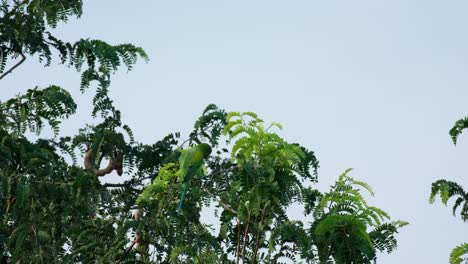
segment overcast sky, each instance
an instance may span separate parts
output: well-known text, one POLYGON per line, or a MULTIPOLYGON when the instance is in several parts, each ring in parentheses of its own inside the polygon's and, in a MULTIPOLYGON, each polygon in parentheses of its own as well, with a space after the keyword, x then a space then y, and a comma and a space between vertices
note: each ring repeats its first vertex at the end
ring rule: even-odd
MULTIPOLYGON (((315 151, 320 161, 319 188, 324 192, 347 167, 356 168, 351 175, 374 186, 377 195, 368 202, 388 211, 393 218, 409 221, 411 225, 401 230, 398 250, 390 255, 380 255, 379 264, 408 263, 446 264, 452 247, 468 241, 468 225, 451 215, 451 210, 438 203, 431 206, 428 202, 431 182, 440 178, 455 180, 468 188, 468 135, 464 135, 456 148, 451 142, 447 132, 456 120, 468 114, 468 2, 464 0, 450 1, 421 0, 353 1, 242 1, 153 1, 85 0, 84 17, 61 27, 57 34, 70 41, 85 37, 103 39, 115 44, 130 42, 145 48, 151 59, 148 64, 140 63, 128 74, 123 70, 113 78, 112 96, 123 113, 124 121, 132 127, 138 140, 151 143, 174 131, 188 132, 206 104, 215 103, 229 111, 254 111, 266 120, 281 122, 285 128, 280 134, 292 142, 297 142, 315 151)), ((62 126, 65 134, 73 134, 89 120, 91 91, 82 95, 78 92, 79 74, 55 65, 45 69, 30 60, 0 83, 0 101, 37 85, 59 84, 72 91, 79 103, 79 112, 62 126)))

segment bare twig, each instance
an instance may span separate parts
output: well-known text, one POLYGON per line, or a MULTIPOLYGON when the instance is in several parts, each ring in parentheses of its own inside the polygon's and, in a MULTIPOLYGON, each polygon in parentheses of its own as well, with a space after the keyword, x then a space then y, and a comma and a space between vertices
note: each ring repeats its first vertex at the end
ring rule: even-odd
MULTIPOLYGON (((125 183, 106 183, 102 185, 103 187, 110 188, 126 187, 127 187, 129 186, 125 183)), ((137 190, 136 188, 135 190, 137 190)))
MULTIPOLYGON (((192 138, 190 138, 190 136, 180 144, 176 149, 176 150, 178 149, 182 149, 183 145, 185 145, 186 142, 187 144, 187 142, 192 140, 192 138)), ((204 128, 205 130, 210 128, 214 125, 212 124, 209 125, 204 128)))
POLYGON ((135 239, 125 252, 123 256, 119 261, 119 263, 122 263, 123 260, 126 259, 127 256, 132 249, 135 245, 136 244, 136 240, 135 239))
POLYGON ((0 74, 0 80, 4 78, 7 75, 13 72, 13 70, 20 66, 26 59, 26 56, 22 53, 20 53, 21 59, 19 62, 12 66, 9 70, 5 71, 1 76, 0 74))
POLYGON ((219 198, 208 190, 207 188, 202 186, 201 188, 211 197, 217 201, 223 208, 237 215, 238 215, 238 212, 233 209, 230 205, 224 202, 219 198))

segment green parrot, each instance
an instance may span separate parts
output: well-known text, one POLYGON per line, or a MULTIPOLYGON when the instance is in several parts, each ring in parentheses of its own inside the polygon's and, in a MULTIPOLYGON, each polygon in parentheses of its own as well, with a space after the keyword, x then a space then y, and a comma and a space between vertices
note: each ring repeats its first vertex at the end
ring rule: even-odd
POLYGON ((177 175, 182 182, 183 180, 183 187, 179 204, 177 210, 179 213, 182 208, 184 199, 187 191, 188 191, 190 182, 193 177, 197 175, 201 176, 203 173, 202 168, 203 160, 208 158, 212 150, 210 146, 206 143, 202 143, 194 147, 183 150, 179 158, 179 170, 177 171, 177 175))

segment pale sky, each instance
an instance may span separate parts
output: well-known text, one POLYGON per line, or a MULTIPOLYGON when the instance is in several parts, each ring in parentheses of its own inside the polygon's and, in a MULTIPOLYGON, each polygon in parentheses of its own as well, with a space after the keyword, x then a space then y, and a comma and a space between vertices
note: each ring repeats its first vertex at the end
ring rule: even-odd
MULTIPOLYGON (((379 255, 378 264, 410 263, 447 264, 451 248, 468 241, 468 226, 439 202, 433 205, 428 203, 431 181, 441 178, 457 181, 468 189, 468 135, 463 135, 457 147, 452 145, 448 132, 454 122, 468 113, 468 1, 407 0, 367 1, 275 1, 219 1, 151 1, 85 0, 84 17, 61 27, 57 34, 70 41, 85 37, 102 39, 114 44, 128 42, 144 47, 152 60, 147 64, 140 63, 128 74, 121 70, 113 79, 111 95, 123 113, 123 120, 133 128, 137 140, 152 143, 169 133, 177 131, 188 132, 206 104, 215 103, 229 111, 254 111, 267 121, 276 121, 283 124, 282 136, 293 142, 297 142, 315 151, 320 161, 318 189, 325 191, 347 167, 355 168, 352 177, 368 182, 377 194, 368 202, 387 211, 393 218, 409 221, 411 225, 401 230, 398 250, 389 255, 379 255)), ((91 91, 81 95, 78 90, 80 75, 56 65, 45 69, 29 59, 25 65, 0 82, 0 101, 38 85, 59 84, 73 92, 80 107, 79 112, 63 126, 64 134, 73 134, 89 120, 91 91)))

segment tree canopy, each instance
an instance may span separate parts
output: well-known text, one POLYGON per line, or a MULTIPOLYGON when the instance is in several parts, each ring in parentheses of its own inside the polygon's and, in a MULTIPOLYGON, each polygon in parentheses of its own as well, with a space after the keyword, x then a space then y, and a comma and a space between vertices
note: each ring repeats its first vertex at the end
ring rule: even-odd
POLYGON ((83 39, 73 42, 58 39, 53 33, 54 29, 71 18, 81 16, 83 3, 79 1, 0 0, 0 80, 9 77, 27 58, 37 58, 47 67, 57 58, 63 65, 75 68, 81 76, 81 91, 90 93, 87 88, 96 87, 93 97, 93 110, 89 122, 71 136, 61 136, 60 123, 75 113, 78 106, 66 88, 53 85, 46 87, 33 87, 25 92, 0 104, 0 263, 289 263, 375 263, 378 251, 391 253, 397 246, 395 235, 406 222, 390 220, 390 216, 381 209, 369 205, 362 194, 363 189, 374 195, 370 186, 349 176, 347 170, 326 193, 314 188, 318 180, 319 161, 314 152, 299 143, 286 141, 280 134, 282 127, 279 123, 267 123, 253 112, 228 112, 213 104, 208 105, 194 124, 193 131, 186 136, 175 132, 150 145, 138 142, 108 93, 113 73, 121 67, 131 70, 138 59, 149 60, 143 49, 131 44, 112 45, 100 40, 83 39), (197 162, 196 173, 188 175, 184 153, 201 145, 209 146, 212 151, 197 162), (216 207, 214 217, 221 223, 218 232, 209 224, 202 221, 201 211, 208 206, 216 207), (305 221, 292 220, 286 210, 294 204, 304 209, 305 221), (118 183, 103 183, 100 178, 114 173, 129 176, 118 183), (48 125, 55 136, 48 139, 42 131, 48 125), (186 190, 184 205, 177 210, 181 195, 186 190), (31 137, 30 132, 37 134, 38 140, 31 137))

